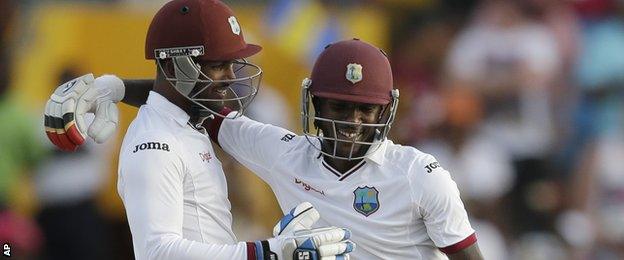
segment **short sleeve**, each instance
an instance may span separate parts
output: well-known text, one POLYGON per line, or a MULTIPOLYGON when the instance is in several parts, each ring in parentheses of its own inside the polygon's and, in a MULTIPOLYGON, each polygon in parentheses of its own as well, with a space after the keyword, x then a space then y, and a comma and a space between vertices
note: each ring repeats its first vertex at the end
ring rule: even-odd
POLYGON ((446 253, 452 253, 460 250, 472 244, 476 241, 473 230, 470 224, 456 184, 452 179, 449 172, 442 168, 442 167, 433 156, 427 155, 413 167, 413 173, 410 180, 413 186, 414 198, 416 198, 416 205, 426 227, 429 236, 437 247, 446 253))

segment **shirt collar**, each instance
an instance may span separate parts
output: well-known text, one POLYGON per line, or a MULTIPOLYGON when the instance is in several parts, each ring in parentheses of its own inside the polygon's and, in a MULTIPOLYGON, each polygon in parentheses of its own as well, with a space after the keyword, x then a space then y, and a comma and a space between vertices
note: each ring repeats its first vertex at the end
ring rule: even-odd
POLYGON ((376 144, 377 145, 379 146, 374 152, 370 154, 365 157, 365 160, 372 162, 378 165, 382 165, 384 161, 386 151, 388 144, 388 140, 386 139, 376 144))
MULTIPOLYGON (((380 146, 374 152, 368 155, 363 159, 365 160, 374 163, 378 165, 382 165, 384 161, 387 148, 389 140, 387 139, 384 140, 374 144, 380 146)), ((323 154, 319 152, 317 153, 313 153, 316 159, 320 159, 322 161, 324 160, 322 155, 323 154)), ((313 140, 319 143, 320 146, 320 139, 313 140)))
POLYGON ((182 126, 186 125, 190 117, 186 112, 176 105, 171 102, 163 96, 153 91, 150 91, 146 104, 150 105, 156 110, 165 114, 169 116, 182 126))

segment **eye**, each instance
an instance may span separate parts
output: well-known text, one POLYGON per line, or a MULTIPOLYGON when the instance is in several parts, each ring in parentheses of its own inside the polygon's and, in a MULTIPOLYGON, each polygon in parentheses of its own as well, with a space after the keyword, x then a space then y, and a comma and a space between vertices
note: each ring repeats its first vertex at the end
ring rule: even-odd
POLYGON ((346 108, 346 106, 344 104, 337 102, 333 103, 330 103, 329 105, 331 109, 338 111, 340 111, 346 108))
POLYGON ((362 105, 361 107, 360 105, 360 110, 365 113, 370 113, 374 111, 376 107, 377 106, 371 105, 362 105))
POLYGON ((233 63, 228 61, 229 62, 223 62, 212 64, 210 66, 211 69, 216 70, 225 70, 230 69, 233 65, 233 63))

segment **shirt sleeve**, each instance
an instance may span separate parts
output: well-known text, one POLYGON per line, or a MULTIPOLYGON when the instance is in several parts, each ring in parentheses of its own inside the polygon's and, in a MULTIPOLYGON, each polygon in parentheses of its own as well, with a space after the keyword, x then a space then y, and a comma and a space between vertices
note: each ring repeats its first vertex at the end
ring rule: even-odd
POLYGON ((456 184, 452 179, 449 172, 442 168, 433 156, 428 155, 412 170, 416 172, 410 180, 412 184, 417 183, 417 187, 413 188, 414 196, 417 200, 418 211, 424 222, 429 236, 437 247, 445 253, 451 254, 461 250, 475 243, 476 237, 468 219, 467 213, 461 200, 458 188, 456 184))
POLYGON ((261 123, 243 116, 233 119, 226 119, 222 121, 217 133, 215 133, 218 137, 218 143, 225 151, 254 172, 266 181, 268 181, 268 173, 279 159, 294 146, 296 135, 290 131, 273 125, 261 123))
POLYGON ((215 244, 193 241, 183 238, 183 180, 185 171, 183 162, 179 156, 178 149, 182 149, 173 136, 164 136, 157 134, 147 134, 131 142, 122 148, 119 169, 119 176, 118 191, 123 201, 132 235, 136 259, 247 259, 247 245, 243 241, 236 244, 215 244))

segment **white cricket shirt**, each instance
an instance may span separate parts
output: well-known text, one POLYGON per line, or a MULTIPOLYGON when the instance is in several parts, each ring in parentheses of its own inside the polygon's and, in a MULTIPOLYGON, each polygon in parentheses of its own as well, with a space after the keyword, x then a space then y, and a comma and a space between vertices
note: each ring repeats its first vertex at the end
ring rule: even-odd
POLYGON ((124 138, 120 153, 118 177, 118 192, 124 203, 132 235, 135 257, 139 259, 246 259, 246 242, 237 243, 231 228, 232 219, 225 178, 220 161, 216 158, 209 138, 191 127, 188 123, 189 117, 184 111, 156 92, 150 92, 146 105, 141 106, 137 116, 131 124, 124 138))
POLYGON ((310 202, 320 211, 321 219, 317 225, 347 227, 352 231, 352 239, 358 246, 351 255, 355 259, 446 259, 446 255, 439 250, 454 253, 475 243, 476 237, 470 225, 456 185, 446 170, 439 166, 434 157, 411 147, 401 146, 386 140, 379 149, 349 171, 343 174, 331 168, 308 142, 304 136, 298 136, 287 130, 242 117, 234 120, 223 120, 218 133, 218 140, 223 149, 255 173, 271 186, 284 212, 304 201, 310 202))

